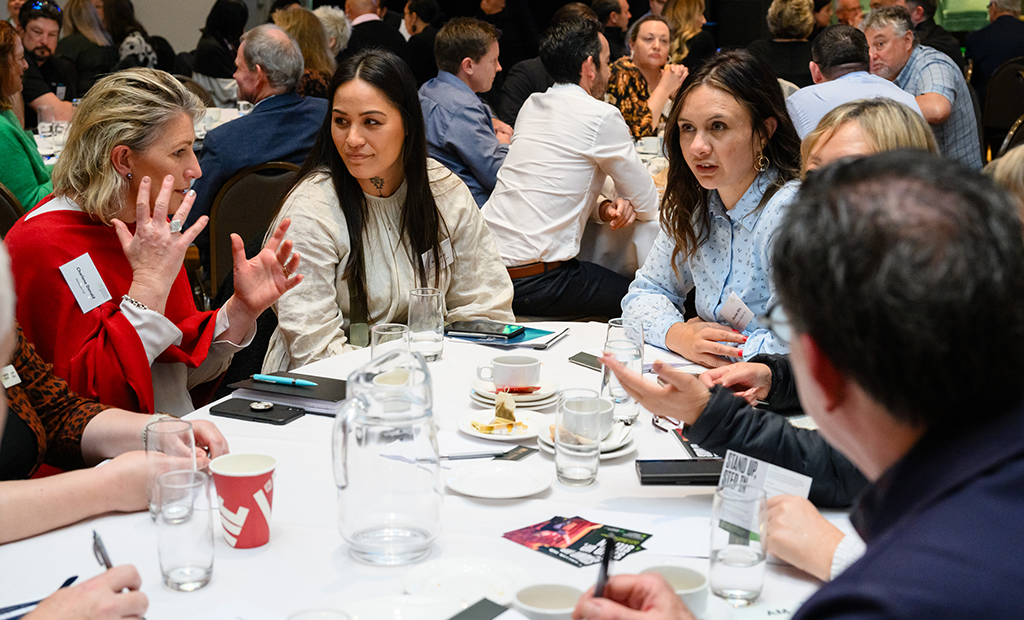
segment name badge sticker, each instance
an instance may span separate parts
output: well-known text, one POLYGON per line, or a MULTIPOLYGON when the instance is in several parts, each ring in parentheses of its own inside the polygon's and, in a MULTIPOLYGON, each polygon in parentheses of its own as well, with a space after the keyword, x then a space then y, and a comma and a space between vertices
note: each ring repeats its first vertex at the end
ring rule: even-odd
MULTIPOLYGON (((449 267, 454 261, 454 256, 451 244, 449 240, 445 238, 440 245, 439 252, 442 263, 441 270, 449 267)), ((435 268, 434 255, 432 250, 428 250, 422 254, 422 259, 426 269, 427 273, 433 272, 435 268)))
POLYGON ((64 100, 67 92, 67 87, 62 84, 61 85, 57 85, 55 89, 55 93, 56 97, 62 101, 64 100))
POLYGON ((5 389, 15 386, 21 383, 20 377, 13 365, 9 365, 0 369, 0 381, 5 389))
POLYGON ((750 323, 755 318, 754 314, 744 302, 737 296, 735 292, 731 292, 726 301, 722 309, 721 314, 722 318, 738 331, 744 331, 750 323))
POLYGON ((59 268, 83 313, 87 313, 93 309, 112 299, 111 295, 102 280, 95 265, 88 253, 84 254, 65 264, 59 268))

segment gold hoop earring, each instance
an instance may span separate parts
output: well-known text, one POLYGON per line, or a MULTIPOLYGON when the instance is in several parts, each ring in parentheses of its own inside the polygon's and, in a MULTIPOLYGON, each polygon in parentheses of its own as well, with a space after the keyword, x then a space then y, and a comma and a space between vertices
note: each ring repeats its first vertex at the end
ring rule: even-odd
POLYGON ((754 167, 757 172, 763 172, 767 170, 770 164, 770 160, 762 153, 758 154, 754 167))

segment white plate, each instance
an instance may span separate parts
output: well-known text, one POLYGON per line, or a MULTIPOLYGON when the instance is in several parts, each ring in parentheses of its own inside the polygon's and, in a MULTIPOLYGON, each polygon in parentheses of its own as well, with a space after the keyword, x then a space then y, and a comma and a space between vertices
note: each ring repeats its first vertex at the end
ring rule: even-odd
MULTIPOLYGON (((516 592, 533 582, 530 573, 516 565, 501 560, 479 557, 464 557, 430 561, 415 567, 406 574, 403 582, 406 593, 416 596, 431 596, 460 601, 466 608, 485 597, 500 605, 510 604, 516 592)), ((385 616, 375 616, 379 619, 385 616)))
POLYGON ((552 475, 549 468, 539 469, 531 464, 512 461, 483 461, 458 466, 446 474, 446 483, 449 488, 464 495, 489 499, 509 499, 526 497, 545 491, 552 483, 552 475))
MULTIPOLYGON (((511 394, 517 403, 533 401, 544 399, 557 394, 558 387, 556 382, 549 380, 542 380, 540 389, 535 392, 528 394, 511 394)), ((472 387, 480 396, 494 401, 496 394, 493 382, 474 379, 472 387)))
MULTIPOLYGON (((625 432, 620 434, 617 440, 613 441, 602 441, 600 447, 601 453, 616 451, 632 441, 633 432, 631 427, 626 427, 625 432)), ((554 443, 550 436, 550 428, 546 428, 545 431, 538 434, 538 441, 553 449, 554 443)), ((610 438, 621 432, 618 424, 614 427, 610 438)))
POLYGON ((531 411, 516 414, 517 421, 523 422, 526 427, 526 432, 519 435, 495 435, 481 433, 471 426, 471 422, 487 423, 494 418, 493 411, 485 411, 476 412, 468 415, 459 420, 458 425, 459 430, 471 436, 496 441, 517 441, 537 437, 541 430, 547 431, 548 420, 546 415, 531 411))
MULTIPOLYGON (((636 441, 631 439, 628 443, 612 451, 599 453, 599 460, 604 461, 614 459, 627 455, 633 452, 637 449, 636 441)), ((554 447, 543 441, 538 441, 538 448, 542 451, 548 454, 554 455, 554 447)))
MULTIPOLYGON (((537 409, 552 406, 558 402, 558 396, 556 395, 551 397, 537 401, 523 402, 516 402, 516 409, 537 409)), ((495 406, 495 401, 482 396, 475 391, 471 391, 470 396, 473 401, 479 404, 493 409, 495 406)))
POLYGON ((390 596, 351 602, 344 606, 343 610, 354 620, 447 620, 465 608, 461 601, 454 599, 449 599, 421 596, 390 596))

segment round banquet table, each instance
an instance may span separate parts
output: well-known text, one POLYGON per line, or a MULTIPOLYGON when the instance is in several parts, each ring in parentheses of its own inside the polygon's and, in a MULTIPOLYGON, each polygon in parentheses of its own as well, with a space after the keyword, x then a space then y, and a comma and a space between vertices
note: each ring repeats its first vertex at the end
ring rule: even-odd
MULTIPOLYGON (((278 459, 270 543, 258 549, 236 550, 224 543, 218 518, 215 527, 215 561, 211 584, 197 592, 177 593, 162 585, 157 557, 156 528, 146 513, 105 515, 40 536, 0 547, 0 607, 47 596, 72 574, 82 581, 103 572, 92 554, 91 530, 99 531, 114 564, 130 563, 138 567, 149 602, 148 620, 227 617, 227 609, 242 602, 262 612, 245 616, 248 620, 282 618, 298 610, 315 607, 345 608, 365 599, 403 595, 403 578, 412 566, 388 567, 366 565, 352 558, 338 531, 331 451, 332 418, 309 414, 285 426, 276 426, 209 416, 207 407, 190 414, 186 419, 213 419, 228 440, 232 452, 262 452, 278 459)), ((653 535, 641 550, 612 565, 612 573, 631 573, 665 563, 689 566, 707 574, 712 487, 640 486, 634 460, 687 458, 677 439, 653 427, 649 412, 642 412, 634 430, 638 451, 600 464, 597 484, 577 490, 554 482, 548 490, 526 499, 488 500, 465 497, 445 488, 442 530, 425 562, 469 556, 500 559, 524 568, 535 582, 568 584, 586 590, 597 580, 597 566, 578 568, 502 538, 502 534, 558 516, 579 516, 594 522, 633 529, 653 535)), ((429 365, 434 385, 433 413, 440 434, 457 432, 457 420, 483 408, 468 397, 477 366, 502 353, 498 348, 447 339, 442 359, 429 365)), ((579 351, 598 352, 604 341, 604 323, 538 323, 533 326, 550 329, 571 328, 567 336, 543 351, 523 351, 543 361, 543 379, 556 381, 559 387, 600 387, 600 373, 568 362, 568 358, 579 351)), ((770 557, 761 600, 773 604, 804 600, 821 585, 815 579, 770 557)), ((368 348, 309 365, 300 371, 317 376, 343 378, 370 359, 368 348)), ((706 619, 734 618, 734 610, 711 595, 706 619)), ((521 462, 554 470, 553 457, 540 451, 521 462)), ((648 349, 644 361, 680 359, 667 352, 648 349)), ((829 515, 841 528, 850 528, 843 514, 829 515)), ((535 447, 535 438, 520 442, 535 447)))

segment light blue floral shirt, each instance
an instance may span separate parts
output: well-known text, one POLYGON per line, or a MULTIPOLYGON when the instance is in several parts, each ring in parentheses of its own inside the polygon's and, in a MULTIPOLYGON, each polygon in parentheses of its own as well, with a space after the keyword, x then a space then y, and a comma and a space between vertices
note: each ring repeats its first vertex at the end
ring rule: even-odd
MULTIPOLYGON (((696 285, 696 311, 704 321, 727 324, 720 314, 731 292, 735 292, 757 317, 763 315, 775 301, 774 287, 771 280, 771 248, 776 229, 799 188, 799 182, 793 180, 781 188, 759 209, 759 203, 778 172, 773 168, 758 176, 732 210, 726 210, 716 189, 709 192, 710 229, 708 238, 688 261, 677 256, 678 278, 672 267, 672 254, 675 244, 671 236, 662 230, 644 264, 638 271, 622 304, 623 316, 643 319, 649 344, 664 348, 666 335, 673 324, 685 321, 682 309, 687 293, 696 285)), ((749 338, 742 347, 744 360, 760 353, 788 353, 788 345, 779 341, 754 319, 742 333, 749 338)))

